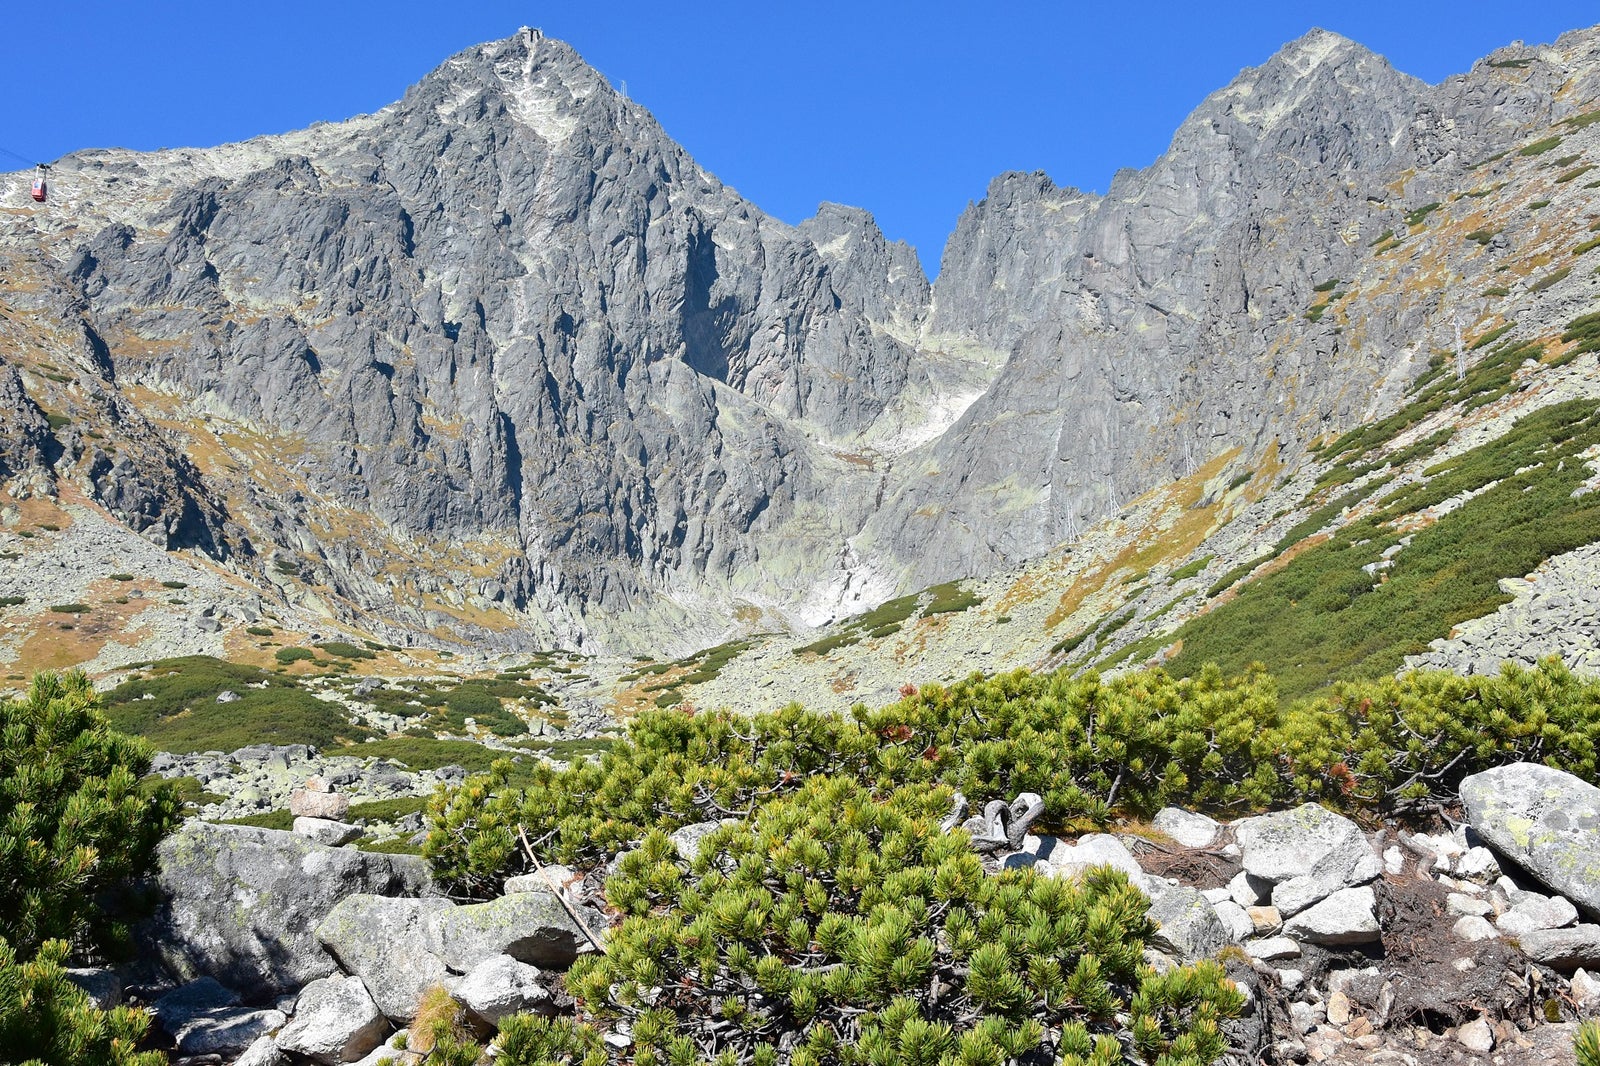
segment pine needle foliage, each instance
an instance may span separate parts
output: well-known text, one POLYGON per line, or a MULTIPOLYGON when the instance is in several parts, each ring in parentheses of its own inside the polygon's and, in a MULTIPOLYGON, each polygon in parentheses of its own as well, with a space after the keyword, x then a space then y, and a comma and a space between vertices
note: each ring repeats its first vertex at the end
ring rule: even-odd
POLYGON ((522 832, 541 859, 585 867, 605 864, 655 831, 726 818, 746 823, 767 804, 799 792, 813 775, 832 775, 883 795, 905 786, 960 788, 975 806, 1030 790, 1045 798, 1044 828, 1077 829, 1103 826, 1120 814, 1147 815, 1171 803, 1232 814, 1306 800, 1389 813, 1447 802, 1466 774, 1520 760, 1542 761, 1593 781, 1600 747, 1600 683, 1583 679, 1552 659, 1530 670, 1508 665, 1499 675, 1463 677, 1439 670, 1337 684, 1315 698, 1286 703, 1272 677, 1258 667, 1230 677, 1210 666, 1185 679, 1155 669, 1112 677, 1019 671, 924 687, 874 712, 858 706, 850 718, 792 707, 764 715, 651 711, 634 720, 629 737, 593 760, 558 770, 543 764, 512 777, 507 761, 430 800, 430 833, 423 852, 456 895, 478 898, 497 893, 506 877, 532 869, 518 837, 522 832))
POLYGON ((608 954, 579 961, 567 979, 588 1020, 605 1027, 626 1021, 634 1043, 624 1061, 642 1066, 762 1062, 795 1066, 906 1066, 1001 1062, 1039 1055, 1042 1061, 1081 1061, 1126 1028, 1138 1036, 1143 1062, 1210 1063, 1225 1048, 1217 1023, 1241 1009, 1243 999, 1216 964, 1199 964, 1160 978, 1141 961, 1151 925, 1145 898, 1119 873, 1102 867, 1079 883, 1039 876, 1029 869, 987 876, 964 833, 937 830, 951 795, 943 788, 905 787, 881 797, 851 777, 822 776, 763 808, 751 821, 726 825, 705 838, 693 863, 682 860, 665 832, 652 830, 607 881, 608 898, 629 915, 608 937, 608 954))
POLYGON ((0 934, 22 957, 30 956, 48 940, 65 940, 77 947, 114 953, 124 944, 126 931, 118 908, 106 906, 117 890, 153 869, 156 845, 178 817, 179 799, 170 788, 141 789, 140 778, 148 769, 151 751, 142 741, 114 732, 96 709, 96 693, 83 673, 37 675, 22 700, 0 701, 0 934))
POLYGON ((52 940, 44 943, 33 957, 19 962, 13 948, 0 938, 0 1050, 3 1061, 31 1066, 165 1066, 167 1056, 155 1051, 141 1053, 135 1050, 149 1026, 149 1017, 143 1011, 125 1007, 103 1011, 96 1009, 88 995, 68 980, 66 972, 70 950, 66 941, 52 940))

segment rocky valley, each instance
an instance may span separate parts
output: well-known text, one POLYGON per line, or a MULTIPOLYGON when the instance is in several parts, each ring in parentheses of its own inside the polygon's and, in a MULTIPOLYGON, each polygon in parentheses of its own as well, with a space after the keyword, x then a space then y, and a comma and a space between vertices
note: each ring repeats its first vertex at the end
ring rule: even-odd
MULTIPOLYGON (((1007 172, 955 221, 936 279, 863 210, 828 203, 798 226, 771 217, 700 167, 651 116, 565 45, 531 29, 457 54, 378 113, 211 149, 80 151, 55 163, 47 205, 8 175, 0 205, 0 665, 6 714, 69 722, 89 696, 34 673, 85 670, 109 722, 155 751, 142 785, 108 784, 117 804, 175 805, 132 963, 75 941, 73 979, 108 1010, 126 995, 152 1024, 139 1047, 184 1063, 475 1062, 482 1042, 514 1066, 617 1063, 1524 1063, 1570 1061, 1576 1022, 1600 1013, 1600 841, 1594 837, 1600 685, 1600 27, 1499 51, 1431 86, 1352 41, 1315 29, 1200 102, 1153 166, 1120 172, 1102 196, 1007 172)), ((0 813, 26 821, 42 777, 5 755, 0 813)), ((26 833, 0 818, 0 863, 29 852, 26 833)), ((0 1062, 13 1034, 0 971, 0 1062)))

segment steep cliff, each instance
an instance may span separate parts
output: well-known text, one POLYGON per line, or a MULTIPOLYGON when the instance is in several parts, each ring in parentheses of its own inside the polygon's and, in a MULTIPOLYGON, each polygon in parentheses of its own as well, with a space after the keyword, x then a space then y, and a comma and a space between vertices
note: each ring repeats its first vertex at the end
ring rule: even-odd
MULTIPOLYGON (((383 112, 242 144, 154 153, 88 151, 62 160, 49 209, 9 203, 0 220, 0 397, 9 430, 0 465, 13 497, 69 484, 148 540, 200 553, 267 596, 388 638, 683 652, 732 632, 819 622, 947 578, 989 575, 1052 551, 1154 487, 1210 469, 1294 469, 1312 442, 1393 407, 1436 352, 1512 316, 1533 294, 1491 283, 1497 236, 1475 214, 1510 202, 1483 161, 1508 155, 1593 109, 1600 94, 1600 34, 1586 30, 1541 48, 1512 48, 1435 87, 1336 35, 1314 30, 1201 103, 1150 169, 1120 172, 1104 197, 1056 187, 1045 175, 1004 174, 960 218, 931 288, 910 248, 887 241, 865 211, 828 204, 797 227, 772 219, 716 180, 565 45, 525 32, 454 56, 383 112), (1455 225, 1483 230, 1483 242, 1421 245, 1407 237, 1455 225)), ((1580 216, 1592 197, 1587 181, 1550 182, 1551 218, 1580 216)), ((1552 319, 1587 300, 1584 275, 1537 290, 1552 319)))

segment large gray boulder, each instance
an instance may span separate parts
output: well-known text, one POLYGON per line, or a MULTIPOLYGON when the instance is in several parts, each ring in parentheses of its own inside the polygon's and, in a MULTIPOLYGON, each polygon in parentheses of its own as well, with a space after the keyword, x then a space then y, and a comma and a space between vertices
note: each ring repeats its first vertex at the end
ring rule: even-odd
POLYGON ((316 1062, 328 1065, 355 1062, 382 1044, 390 1028, 358 977, 326 977, 308 984, 297 999, 293 1020, 277 1035, 276 1044, 279 1049, 311 1058, 316 1062))
POLYGON ((1148 915, 1159 927, 1153 941, 1154 945, 1169 951, 1185 962, 1213 957, 1233 940, 1212 905, 1200 892, 1187 886, 1163 886, 1152 890, 1153 900, 1148 915))
POLYGON ((317 938, 344 971, 362 978, 383 1015, 400 1024, 414 1019, 423 993, 432 986, 450 984, 451 972, 436 950, 433 917, 456 906, 443 898, 396 898, 357 894, 340 901, 314 931, 317 938))
MULTIPOLYGON (((590 948, 588 939, 551 892, 525 892, 478 904, 458 906, 432 914, 430 923, 439 955, 452 970, 463 974, 488 958, 502 954, 532 965, 550 969, 567 969, 579 953, 590 948)), ((598 924, 591 924, 591 930, 603 927, 598 924)))
POLYGON ((1316 804, 1307 804, 1295 809, 1241 820, 1235 827, 1235 835, 1242 852, 1241 862, 1247 875, 1273 884, 1271 903, 1287 918, 1344 889, 1371 882, 1383 872, 1382 862, 1357 824, 1316 804))
MULTIPOLYGON (((356 895, 343 900, 317 927, 316 936, 345 971, 362 977, 385 1016, 401 1023, 414 1017, 423 991, 435 984, 453 987, 459 978, 486 961, 503 955, 521 963, 559 970, 567 968, 581 951, 591 948, 586 937, 551 892, 527 891, 479 904, 458 905, 443 899, 400 899, 356 895)), ((604 927, 597 915, 593 929, 604 927)))
POLYGON ((1381 928, 1375 916, 1376 894, 1368 887, 1342 889, 1287 920, 1284 925, 1284 935, 1297 940, 1327 946, 1343 946, 1374 942, 1381 939, 1381 928))
POLYGON ((420 858, 330 848, 288 832, 192 821, 161 844, 157 882, 161 897, 157 912, 136 931, 140 950, 182 981, 210 975, 256 1002, 272 999, 334 972, 335 964, 312 932, 338 902, 356 893, 418 897, 435 891, 426 867, 420 858))
POLYGON ((480 1018, 492 1025, 498 1025, 501 1018, 551 1004, 551 993, 539 970, 505 955, 497 955, 481 963, 462 979, 454 992, 455 998, 480 1018))
POLYGON ((1469 826, 1489 845, 1508 860, 1592 915, 1600 915, 1600 789, 1570 774, 1536 763, 1515 763, 1471 775, 1462 782, 1460 792, 1469 826))

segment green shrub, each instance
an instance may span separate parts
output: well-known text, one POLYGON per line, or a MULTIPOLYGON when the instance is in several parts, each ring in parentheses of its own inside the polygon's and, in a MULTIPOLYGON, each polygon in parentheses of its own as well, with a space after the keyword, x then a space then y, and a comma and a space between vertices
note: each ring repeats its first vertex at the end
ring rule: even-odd
POLYGON ((340 706, 320 699, 296 683, 255 667, 229 663, 207 656, 193 656, 148 663, 148 676, 125 682, 105 695, 107 715, 118 729, 145 737, 162 750, 171 752, 228 751, 251 744, 305 744, 321 748, 337 746, 342 738, 355 740, 369 735, 369 730, 351 723, 340 706), (233 691, 240 699, 219 705, 215 698, 224 690, 233 691))
POLYGON ((376 658, 376 653, 364 647, 341 641, 330 641, 315 645, 317 649, 333 657, 342 659, 353 660, 363 659, 372 660, 376 658))
POLYGON ((0 597, 0 608, 19 606, 26 603, 26 598, 21 596, 9 595, 0 597))
POLYGON ((1590 1020, 1582 1023, 1574 1037, 1574 1053, 1577 1066, 1600 1066, 1600 1022, 1590 1020))
POLYGON ((1556 183, 1568 183, 1585 174, 1595 169, 1595 164, 1587 164, 1567 171, 1563 173, 1556 178, 1556 183))
POLYGON ((78 614, 90 612, 91 608, 87 605, 82 603, 70 603, 66 604, 51 605, 50 610, 55 613, 78 614))
POLYGON ((149 1027, 149 1015, 139 1008, 119 1007, 104 1011, 95 1008, 87 993, 68 980, 69 948, 64 940, 50 940, 41 945, 36 955, 19 958, 14 948, 0 938, 0 1044, 6 1061, 38 1066, 165 1066, 167 1059, 160 1051, 135 1051, 149 1027))
POLYGON ((275 650, 274 657, 278 663, 288 665, 298 661, 311 661, 316 659, 315 653, 309 649, 301 647, 286 647, 275 650))
POLYGON ((97 709, 95 692, 83 673, 36 675, 23 699, 0 701, 0 937, 26 958, 54 939, 115 954, 125 946, 128 900, 118 895, 124 887, 153 870, 157 843, 178 817, 179 802, 169 788, 141 789, 140 780, 149 767, 150 749, 142 742, 113 731, 97 709))
POLYGON ((1438 202, 1430 202, 1410 212, 1405 216, 1405 220, 1408 225, 1414 227, 1423 223, 1429 215, 1442 205, 1438 202))
POLYGON ((1541 210, 1549 205, 1551 201, 1546 199, 1531 202, 1527 205, 1529 210, 1536 211, 1541 210))
POLYGON ((1479 229, 1466 234, 1465 239, 1478 243, 1481 245, 1487 245, 1501 231, 1497 229, 1493 230, 1479 229))
POLYGON ((752 823, 722 828, 709 836, 693 866, 680 861, 666 833, 651 831, 608 882, 608 899, 630 915, 609 937, 607 954, 580 961, 569 974, 569 985, 597 1023, 628 1022, 637 1055, 655 1061, 780 1062, 779 1035, 793 1044, 788 1060, 796 1065, 996 1061, 1038 1054, 1050 1062, 1119 1048, 1117 1036, 1130 1034, 1148 1062, 1163 1054, 1198 1063, 1212 1062, 1225 1048, 1218 1022, 1239 1012, 1244 1000, 1215 962, 1184 967, 1163 978, 1142 963, 1142 949, 1155 928, 1145 914, 1147 902, 1119 873, 1101 867, 1078 885, 1024 871, 987 877, 963 833, 936 832, 950 795, 942 790, 902 789, 880 798, 852 779, 820 776, 792 796, 763 807, 752 823))
POLYGON ((1525 146, 1518 151, 1519 155, 1525 157, 1533 157, 1555 149, 1562 143, 1563 139, 1560 134, 1542 139, 1525 146))
POLYGON ((249 635, 261 637, 271 637, 275 635, 271 628, 264 626, 247 626, 245 632, 249 635))
POLYGON ((1571 273, 1572 267, 1568 266, 1552 272, 1533 282, 1529 286, 1529 292, 1540 292, 1549 288, 1563 280, 1571 273))
POLYGON ((121 582, 128 582, 134 580, 134 575, 126 573, 114 573, 108 576, 110 580, 121 582))

